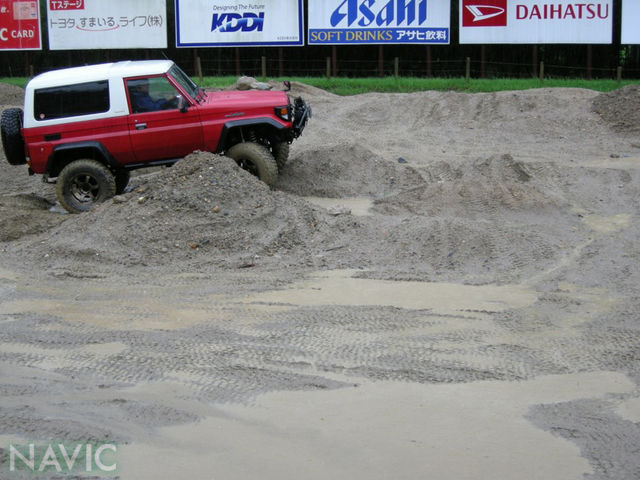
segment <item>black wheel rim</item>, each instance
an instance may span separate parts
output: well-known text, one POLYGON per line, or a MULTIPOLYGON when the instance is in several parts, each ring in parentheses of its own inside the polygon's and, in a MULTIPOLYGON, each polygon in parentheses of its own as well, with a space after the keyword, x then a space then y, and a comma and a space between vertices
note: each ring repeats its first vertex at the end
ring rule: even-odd
POLYGON ((75 176, 72 180, 70 186, 70 194, 77 202, 86 204, 95 202, 99 196, 100 192, 100 186, 98 180, 90 174, 83 173, 75 176))
POLYGON ((259 177, 259 173, 258 169, 253 162, 243 158, 237 160, 238 165, 243 169, 247 171, 255 176, 259 177))

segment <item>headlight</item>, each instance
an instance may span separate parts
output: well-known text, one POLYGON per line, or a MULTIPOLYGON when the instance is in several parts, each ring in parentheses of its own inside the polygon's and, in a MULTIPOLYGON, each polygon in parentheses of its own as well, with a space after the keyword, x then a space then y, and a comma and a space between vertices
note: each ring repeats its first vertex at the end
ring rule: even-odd
POLYGON ((287 122, 291 120, 291 109, 289 105, 285 105, 287 106, 276 107, 274 110, 277 117, 287 122))

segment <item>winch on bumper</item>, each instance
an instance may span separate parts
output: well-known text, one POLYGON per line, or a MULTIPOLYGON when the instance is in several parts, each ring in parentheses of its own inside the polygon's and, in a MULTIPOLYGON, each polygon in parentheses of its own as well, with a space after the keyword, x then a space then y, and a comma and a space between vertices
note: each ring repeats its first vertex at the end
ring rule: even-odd
POLYGON ((312 108, 300 97, 296 97, 292 106, 292 120, 291 141, 299 137, 302 133, 308 121, 312 115, 312 108))

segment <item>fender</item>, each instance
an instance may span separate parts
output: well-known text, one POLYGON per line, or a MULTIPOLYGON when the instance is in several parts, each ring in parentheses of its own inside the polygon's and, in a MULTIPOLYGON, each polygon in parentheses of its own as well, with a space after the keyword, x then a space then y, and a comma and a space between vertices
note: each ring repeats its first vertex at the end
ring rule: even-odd
POLYGON ((256 118, 232 121, 225 123, 222 129, 217 147, 215 152, 218 153, 224 151, 228 135, 231 129, 252 126, 268 126, 275 129, 278 134, 285 134, 289 128, 285 125, 272 118, 266 117, 262 118, 256 118))
POLYGON ((102 143, 97 141, 85 141, 81 142, 62 144, 55 146, 47 161, 46 172, 53 177, 57 176, 60 170, 56 165, 56 161, 62 157, 66 159, 70 158, 73 160, 80 158, 93 158, 97 160, 101 160, 109 167, 114 170, 120 167, 117 162, 102 143))

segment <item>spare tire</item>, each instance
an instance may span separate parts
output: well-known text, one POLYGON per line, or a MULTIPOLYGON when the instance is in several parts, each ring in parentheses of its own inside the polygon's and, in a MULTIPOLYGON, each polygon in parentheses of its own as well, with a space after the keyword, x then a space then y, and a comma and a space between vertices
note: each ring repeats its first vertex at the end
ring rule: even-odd
POLYGON ((21 129, 23 124, 23 111, 19 108, 10 108, 3 111, 0 122, 0 129, 4 152, 8 162, 12 165, 22 165, 26 163, 24 147, 24 141, 21 133, 21 129))

